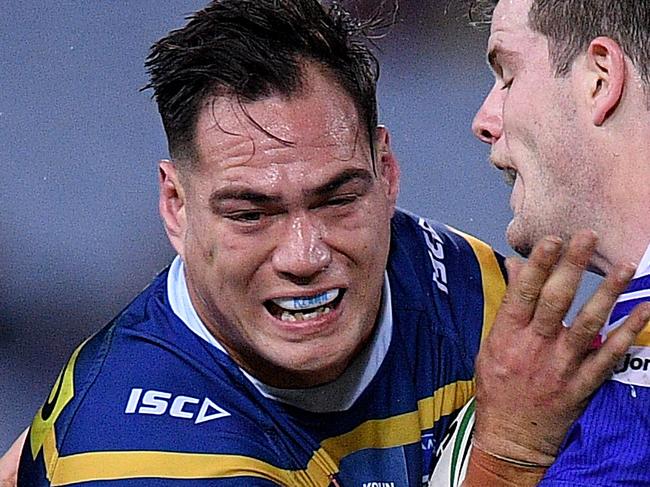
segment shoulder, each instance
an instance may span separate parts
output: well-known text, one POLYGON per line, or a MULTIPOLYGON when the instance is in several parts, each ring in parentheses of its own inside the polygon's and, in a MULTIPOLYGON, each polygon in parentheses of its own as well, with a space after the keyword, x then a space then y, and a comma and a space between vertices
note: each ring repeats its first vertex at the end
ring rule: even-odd
POLYGON ((503 264, 503 257, 489 245, 477 238, 449 226, 436 221, 418 216, 402 210, 397 210, 392 221, 392 229, 393 243, 391 255, 392 260, 401 262, 406 261, 413 263, 420 259, 435 271, 438 287, 446 287, 448 274, 453 273, 465 277, 480 276, 487 280, 492 285, 505 283, 505 272, 503 264))
POLYGON ((399 288, 407 290, 409 294, 420 293, 420 300, 426 299, 442 309, 448 308, 452 314, 468 318, 467 312, 480 318, 487 330, 490 326, 505 292, 506 278, 503 257, 483 241, 441 223, 427 219, 399 210, 393 219, 393 239, 388 267, 392 285, 394 280, 399 288))
POLYGON ((226 356, 174 321, 163 298, 157 295, 159 289, 155 286, 146 290, 110 324, 75 350, 54 385, 51 394, 34 419, 23 455, 22 468, 25 472, 41 470, 48 478, 71 479, 77 482, 109 475, 104 478, 122 478, 123 472, 138 471, 140 476, 162 477, 174 471, 200 476, 205 473, 204 458, 211 455, 224 468, 261 472, 262 477, 282 474, 277 452, 270 439, 269 424, 260 413, 258 394, 226 356))

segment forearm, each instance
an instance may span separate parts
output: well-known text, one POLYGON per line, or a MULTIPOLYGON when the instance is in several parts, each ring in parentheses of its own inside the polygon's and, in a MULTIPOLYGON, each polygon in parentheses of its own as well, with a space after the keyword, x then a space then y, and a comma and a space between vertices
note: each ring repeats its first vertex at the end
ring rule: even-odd
POLYGON ((466 477, 461 487, 526 487, 535 486, 540 482, 548 467, 514 460, 492 454, 473 444, 469 460, 466 477))

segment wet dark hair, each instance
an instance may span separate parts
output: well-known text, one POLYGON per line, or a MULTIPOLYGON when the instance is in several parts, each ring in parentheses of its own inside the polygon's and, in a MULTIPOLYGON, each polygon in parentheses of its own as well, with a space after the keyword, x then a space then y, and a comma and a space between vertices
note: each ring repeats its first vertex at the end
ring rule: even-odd
POLYGON ((245 110, 245 104, 277 95, 288 97, 300 94, 304 83, 305 69, 311 62, 320 67, 350 96, 356 107, 360 122, 367 133, 374 163, 374 141, 377 122, 376 87, 379 74, 378 62, 367 46, 369 38, 382 21, 377 16, 365 23, 357 21, 336 2, 326 9, 318 0, 214 0, 205 8, 189 16, 186 26, 171 32, 153 45, 145 64, 151 79, 145 89, 151 88, 163 121, 171 157, 182 165, 193 165, 196 159, 195 134, 198 115, 206 100, 216 96, 234 97, 245 110))
MULTIPOLYGON (((585 52, 591 41, 598 36, 606 36, 617 42, 636 67, 646 85, 650 85, 650 0, 533 0, 529 14, 529 24, 531 28, 547 37, 549 41, 549 52, 551 60, 558 76, 566 75, 571 69, 572 63, 579 54, 585 52)), ((479 24, 488 23, 498 0, 471 0, 469 10, 470 20, 479 24)))

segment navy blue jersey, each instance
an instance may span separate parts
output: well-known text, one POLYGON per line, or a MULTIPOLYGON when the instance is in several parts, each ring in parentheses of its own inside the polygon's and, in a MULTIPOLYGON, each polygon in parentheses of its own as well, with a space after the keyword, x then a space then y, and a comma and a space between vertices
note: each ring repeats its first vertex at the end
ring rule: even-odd
POLYGON ((19 487, 54 485, 104 486, 233 485, 258 486, 415 486, 425 484, 439 443, 454 413, 468 401, 474 392, 474 359, 483 336, 487 333, 506 287, 500 259, 487 245, 442 226, 399 211, 392 220, 392 240, 387 270, 390 287, 393 324, 390 345, 375 376, 351 407, 342 411, 320 413, 308 412, 264 396, 227 355, 190 331, 169 306, 166 270, 106 327, 77 348, 56 382, 49 397, 35 417, 22 454, 19 475, 19 487))

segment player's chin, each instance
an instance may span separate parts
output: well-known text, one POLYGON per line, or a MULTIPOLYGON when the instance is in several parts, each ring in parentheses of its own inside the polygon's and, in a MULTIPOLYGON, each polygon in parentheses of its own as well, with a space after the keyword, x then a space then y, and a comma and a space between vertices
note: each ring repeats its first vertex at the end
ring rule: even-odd
POLYGON ((515 215, 509 224, 506 231, 506 240, 512 249, 523 257, 528 257, 532 250, 534 244, 531 237, 524 231, 522 219, 515 214, 515 215))
POLYGON ((283 385, 280 387, 297 388, 304 388, 318 386, 335 380, 343 373, 349 362, 350 354, 345 352, 341 348, 329 343, 323 343, 316 346, 307 347, 303 344, 282 349, 266 358, 275 365, 275 369, 282 378, 283 385))

